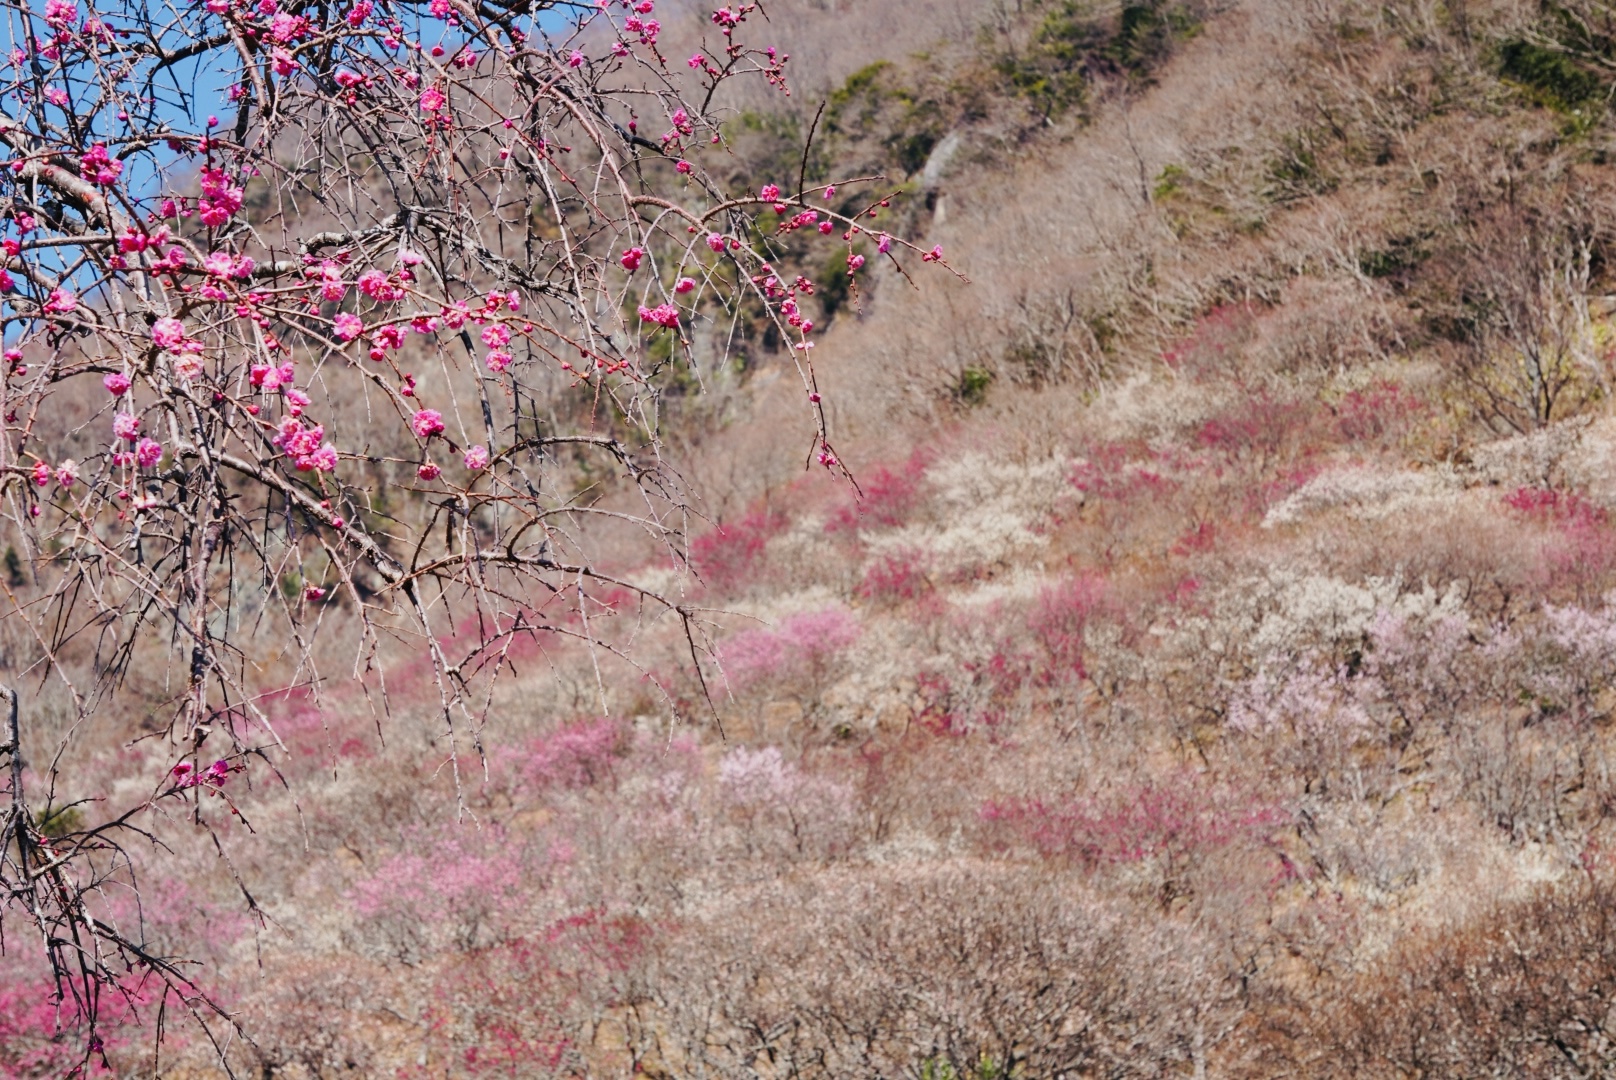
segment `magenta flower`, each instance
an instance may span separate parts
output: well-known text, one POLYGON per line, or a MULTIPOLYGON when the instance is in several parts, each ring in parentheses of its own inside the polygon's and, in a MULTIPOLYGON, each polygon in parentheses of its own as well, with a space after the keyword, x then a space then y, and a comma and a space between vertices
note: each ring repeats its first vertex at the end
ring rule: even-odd
POLYGON ((429 482, 438 478, 441 474, 441 469, 435 464, 431 462, 426 462, 419 466, 417 472, 418 479, 429 482))
POLYGON ((293 463, 299 471, 316 471, 328 473, 335 471, 338 461, 337 453, 331 443, 328 442, 316 449, 297 457, 293 463))
POLYGON ((493 350, 486 356, 485 362, 490 371, 496 374, 501 373, 506 370, 514 359, 511 353, 501 350, 493 350))
POLYGON ((350 341, 362 335, 364 328, 363 322, 358 315, 346 312, 336 314, 334 321, 335 332, 339 339, 345 342, 350 341))
POLYGON ((464 452, 463 460, 466 468, 475 471, 486 468, 490 459, 487 449, 481 445, 473 445, 464 452))
POLYGON ((445 428, 441 415, 437 410, 423 409, 416 412, 411 421, 411 428, 419 438, 428 439, 443 432, 445 428))
POLYGON ((406 294, 403 287, 390 281, 387 275, 380 270, 372 269, 360 275, 357 281, 358 286, 364 294, 381 303, 394 302, 404 298, 406 294))
POLYGON ((116 437, 129 441, 133 441, 139 438, 140 421, 139 417, 127 412, 121 412, 115 415, 113 423, 113 432, 116 437))
POLYGON ((638 247, 632 247, 625 250, 621 255, 620 262, 625 269, 632 272, 637 270, 645 253, 643 249, 638 247))
POLYGON ((290 455, 297 456, 312 454, 318 449, 324 434, 323 426, 318 425, 305 429, 300 419, 290 416, 282 418, 278 431, 271 441, 290 455))
POLYGON ((245 193, 242 187, 232 184, 224 170, 203 168, 200 174, 200 185, 203 196, 198 201, 199 216, 205 225, 216 228, 227 224, 231 216, 242 208, 245 193))
POLYGON ((113 372, 104 376, 103 385, 113 396, 121 396, 129 390, 131 383, 129 376, 120 372, 113 372))
POLYGON ((153 340, 160 348, 171 350, 178 349, 185 341, 185 330, 181 321, 171 316, 157 320, 151 328, 153 340))
POLYGON ((271 34, 277 42, 285 43, 303 35, 307 31, 308 21, 306 17, 294 16, 285 12, 280 12, 274 18, 271 25, 271 34))
POLYGON ((445 95, 435 87, 430 87, 421 93, 419 100, 420 107, 423 112, 432 113, 442 109, 446 102, 445 95))
POLYGON ((138 443, 135 450, 136 462, 142 468, 153 468, 159 463, 163 455, 163 446, 158 442, 149 438, 141 438, 138 443))
POLYGON ((678 327, 680 317, 678 309, 670 304, 662 304, 655 308, 639 307, 638 312, 641 320, 672 329, 678 327))
MULTIPOLYGON (((104 144, 96 144, 81 158, 81 168, 85 177, 93 182, 106 186, 116 181, 123 169, 123 162, 110 157, 104 144)), ((56 104, 65 104, 65 94, 64 101, 56 104)))

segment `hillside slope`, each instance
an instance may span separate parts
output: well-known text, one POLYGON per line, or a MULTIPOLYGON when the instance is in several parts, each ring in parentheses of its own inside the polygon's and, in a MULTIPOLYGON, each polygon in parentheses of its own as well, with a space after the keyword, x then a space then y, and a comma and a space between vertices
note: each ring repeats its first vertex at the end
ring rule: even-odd
MULTIPOLYGON (((428 672, 401 656, 387 680, 396 715, 380 728, 356 691, 277 703, 291 792, 250 791, 228 873, 210 852, 150 856, 151 934, 192 950, 254 1040, 228 1055, 262 1075, 814 1077, 1605 1075, 1612 1071, 1616 812, 1616 503, 1611 264, 1614 44, 1599 5, 1364 0, 896 5, 796 0, 767 6, 780 37, 824 83, 799 83, 792 113, 737 100, 734 152, 747 171, 884 169, 895 195, 881 213, 919 229, 969 281, 873 269, 857 296, 808 262, 829 327, 811 354, 857 488, 805 470, 812 429, 789 361, 761 332, 670 415, 669 443, 708 516, 682 566, 626 549, 612 556, 702 607, 711 644, 697 679, 681 629, 614 612, 636 628, 638 670, 560 643, 518 648, 480 741, 487 769, 457 796, 424 706, 428 672), (238 914, 237 874, 264 910, 261 924, 238 914), (673 689, 675 723, 642 671, 673 689)), ((171 1075, 211 1075, 206 1041, 178 1033, 171 1075)), ((136 775, 140 755, 109 738, 101 775, 136 775)), ((29 1043, 6 1065, 33 1076, 49 1050, 29 1043)), ((132 1064, 150 1050, 136 1032, 112 1050, 132 1064)))

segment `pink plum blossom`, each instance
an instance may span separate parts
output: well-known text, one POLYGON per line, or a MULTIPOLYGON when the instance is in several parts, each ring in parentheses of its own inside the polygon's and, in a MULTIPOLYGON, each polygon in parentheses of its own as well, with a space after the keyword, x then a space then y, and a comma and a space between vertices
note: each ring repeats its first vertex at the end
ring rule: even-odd
POLYGON ((445 428, 441 415, 437 410, 429 409, 421 409, 414 414, 411 421, 411 428, 419 438, 428 439, 443 432, 445 428))
POLYGON ((185 330, 182 322, 175 318, 167 317, 157 320, 152 327, 152 336, 154 341, 160 348, 172 350, 177 349, 185 343, 185 330))
POLYGON ((639 307, 638 312, 641 319, 668 328, 678 328, 680 317, 679 310, 671 304, 662 304, 655 308, 639 307))

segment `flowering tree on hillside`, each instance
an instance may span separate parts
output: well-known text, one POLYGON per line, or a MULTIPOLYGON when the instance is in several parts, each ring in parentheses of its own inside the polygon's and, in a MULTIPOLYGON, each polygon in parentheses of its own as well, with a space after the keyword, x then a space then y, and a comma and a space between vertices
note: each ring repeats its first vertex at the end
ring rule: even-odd
MULTIPOLYGON (((346 611, 352 633, 351 675, 384 693, 376 651, 390 634, 427 655, 447 736, 476 717, 513 641, 558 634, 609 649, 596 618, 626 595, 689 626, 690 610, 592 564, 588 541, 609 527, 631 528, 680 553, 688 496, 659 451, 659 391, 723 358, 724 324, 744 308, 772 322, 801 375, 808 461, 845 474, 829 435, 811 360, 813 282, 778 269, 781 239, 843 246, 855 283, 866 258, 855 249, 888 193, 864 177, 833 183, 807 175, 730 178, 722 103, 731 80, 753 79, 788 94, 788 56, 742 40, 762 22, 759 4, 732 4, 704 14, 699 53, 671 58, 653 0, 507 3, 502 0, 206 0, 193 4, 130 0, 3 0, 10 40, 0 75, 0 177, 4 358, 0 390, 0 488, 8 549, 4 654, 16 689, 53 681, 81 719, 110 705, 143 647, 179 657, 160 725, 171 749, 157 785, 132 805, 99 807, 75 827, 45 828, 40 802, 54 792, 53 758, 25 761, 28 711, 11 691, 0 886, 9 948, 30 936, 49 951, 63 1010, 87 1023, 86 1062, 100 1049, 94 1021, 104 1001, 201 1003, 180 969, 101 919, 92 898, 149 812, 178 806, 200 824, 226 809, 236 774, 275 768, 264 692, 326 678, 315 644, 322 622, 346 611), (594 498, 566 476, 581 468, 611 492, 594 498), (285 658, 277 687, 260 675, 270 654, 285 658)), ((943 258, 876 231, 871 256, 943 258)))

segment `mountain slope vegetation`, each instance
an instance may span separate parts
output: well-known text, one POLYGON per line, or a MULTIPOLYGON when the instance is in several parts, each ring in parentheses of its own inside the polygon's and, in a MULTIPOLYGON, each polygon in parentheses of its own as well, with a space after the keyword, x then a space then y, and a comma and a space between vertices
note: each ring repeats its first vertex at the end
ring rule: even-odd
MULTIPOLYGON (((275 702, 288 788, 242 791, 230 862, 181 844, 148 853, 146 934, 202 961, 198 981, 234 1009, 252 1040, 227 1048, 232 1063, 263 1076, 1043 1077, 1116 1076, 1604 1076, 1616 1071, 1616 687, 1616 20, 1598 0, 1000 0, 996 3, 781 0, 766 11, 799 72, 790 101, 735 96, 729 137, 737 177, 882 174, 862 242, 872 268, 850 285, 843 260, 781 237, 775 267, 816 283, 803 309, 828 326, 812 356, 851 483, 804 470, 814 448, 785 344, 740 310, 733 364, 693 375, 664 411, 669 454, 702 500, 685 561, 623 543, 602 558, 701 608, 702 646, 619 597, 600 614, 634 630, 636 668, 555 637, 515 643, 478 742, 486 769, 456 797, 433 722, 429 671, 404 642, 387 654, 390 718, 379 725, 359 690, 288 691, 275 702), (968 280, 922 280, 875 258, 882 228, 925 236, 968 280), (238 879, 262 912, 242 914, 238 879)), ((0 1003, 0 1074, 49 1075, 58 1043, 35 1006, 44 976, 10 955, 0 1003)), ((139 780, 143 754, 130 718, 109 718, 64 805, 139 780)), ((177 1033, 163 1052, 164 1075, 213 1075, 214 1047, 177 1033)), ((710 12, 663 0, 668 56, 710 12)), ((149 1039, 132 1023, 108 1049, 120 1066, 150 1061, 149 1039)))

